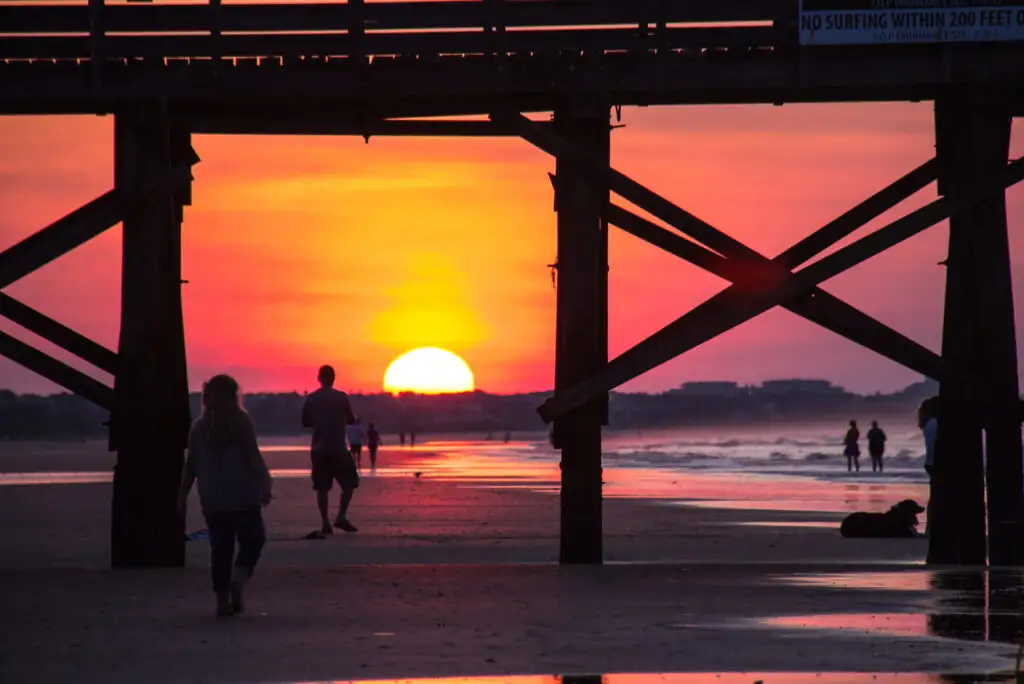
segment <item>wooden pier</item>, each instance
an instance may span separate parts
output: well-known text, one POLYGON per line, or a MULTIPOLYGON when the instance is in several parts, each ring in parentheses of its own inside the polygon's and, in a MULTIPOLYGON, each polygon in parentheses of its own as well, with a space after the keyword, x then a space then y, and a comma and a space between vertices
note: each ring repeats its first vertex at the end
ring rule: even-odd
POLYGON ((111 411, 111 448, 116 450, 112 561, 115 566, 174 566, 183 562, 183 535, 173 507, 190 415, 180 288, 181 224, 191 198, 192 134, 516 136, 553 156, 558 233, 558 309, 554 395, 538 410, 562 452, 562 563, 601 563, 601 435, 610 390, 778 305, 942 384, 942 411, 935 469, 929 561, 944 564, 1024 565, 1024 488, 1016 347, 1004 190, 1024 178, 1024 162, 1008 159, 1012 117, 1024 115, 1024 3, 980 2, 965 8, 877 9, 867 0, 512 0, 248 4, 134 2, 126 5, 90 0, 76 4, 7 4, 0 6, 0 115, 111 115, 115 117, 115 184, 112 190, 0 254, 0 289, 121 222, 124 231, 121 333, 116 353, 0 292, 0 314, 116 377, 112 388, 1 332, 0 353, 111 411), (935 101, 937 155, 774 258, 759 253, 610 167, 610 112, 623 106, 885 101, 935 101), (948 218, 951 224, 943 346, 939 355, 826 292, 823 282, 948 218), (732 283, 728 288, 616 359, 607 359, 608 227, 612 224, 732 283), (936 180, 941 198, 808 265, 821 253, 936 180), (613 200, 615 194, 658 220, 645 219, 613 200))

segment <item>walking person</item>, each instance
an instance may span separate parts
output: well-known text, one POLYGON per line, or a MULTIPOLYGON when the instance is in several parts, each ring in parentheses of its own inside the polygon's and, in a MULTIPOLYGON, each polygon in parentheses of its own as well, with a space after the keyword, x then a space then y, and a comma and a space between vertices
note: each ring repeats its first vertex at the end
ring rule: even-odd
POLYGON ((849 424, 850 426, 844 438, 844 454, 847 458, 848 468, 848 472, 852 472, 855 468, 859 473, 859 457, 860 453, 859 444, 859 438, 860 434, 855 420, 851 420, 849 424))
POLYGON ((336 480, 341 490, 338 513, 333 526, 348 532, 356 532, 357 528, 349 522, 347 515, 355 489, 360 485, 358 471, 346 445, 346 427, 356 421, 347 394, 334 388, 336 374, 332 366, 324 365, 318 372, 319 389, 307 395, 302 411, 302 425, 313 430, 311 445, 311 475, 321 519, 321 529, 310 534, 308 538, 322 538, 333 533, 328 513, 329 494, 336 480))
POLYGON ((381 436, 373 423, 370 423, 368 427, 367 436, 367 443, 368 451, 371 463, 371 470, 376 468, 377 453, 378 449, 382 442, 381 436))
POLYGON ((356 462, 357 469, 361 469, 361 459, 362 447, 364 439, 364 431, 360 420, 357 417, 354 422, 347 429, 347 434, 350 451, 356 462))
POLYGON ((873 421, 872 425, 867 434, 868 445, 872 466, 872 472, 884 472, 883 459, 887 437, 883 430, 878 426, 877 421, 873 421))
POLYGON ((188 450, 178 493, 178 511, 183 516, 190 488, 197 480, 201 507, 206 521, 211 548, 211 572, 213 588, 217 598, 216 613, 220 617, 244 612, 243 589, 253 574, 265 542, 265 530, 260 509, 271 501, 272 480, 257 443, 255 429, 249 416, 240 405, 238 383, 228 375, 216 375, 205 384, 202 393, 203 412, 189 433, 188 450), (236 541, 239 548, 235 557, 236 541))

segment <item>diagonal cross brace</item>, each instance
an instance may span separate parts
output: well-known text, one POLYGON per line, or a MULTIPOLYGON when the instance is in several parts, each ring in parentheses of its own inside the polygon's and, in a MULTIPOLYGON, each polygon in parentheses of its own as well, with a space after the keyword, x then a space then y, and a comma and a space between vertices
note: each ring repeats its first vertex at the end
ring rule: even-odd
MULTIPOLYGON (((952 376, 957 371, 938 354, 881 324, 863 312, 820 289, 812 296, 804 296, 781 304, 784 308, 928 377, 939 379, 952 376)), ((605 212, 608 221, 623 230, 736 285, 739 289, 749 291, 751 284, 751 274, 730 261, 706 248, 612 203, 605 212)))
POLYGON ((8 319, 112 375, 116 374, 116 370, 118 357, 116 353, 14 298, 0 291, 0 315, 8 319))
MULTIPOLYGON (((523 138, 554 156, 568 156, 579 162, 579 169, 591 182, 610 189, 694 238, 715 249, 733 261, 737 278, 725 278, 746 286, 764 285, 763 277, 774 284, 789 276, 789 271, 850 234, 935 180, 938 167, 937 161, 932 159, 798 243, 775 259, 770 260, 616 170, 597 160, 585 150, 567 141, 520 114, 509 116, 495 114, 490 117, 504 126, 518 125, 523 138)), ((930 377, 940 377, 944 364, 938 355, 832 295, 816 288, 813 293, 817 301, 798 311, 801 315, 835 333, 896 362, 921 372, 930 377)))
POLYGON ((183 162, 145 184, 138 193, 126 198, 116 189, 111 190, 4 251, 0 253, 0 290, 101 234, 123 220, 125 216, 141 208, 149 197, 187 184, 191 179, 191 166, 200 160, 193 149, 183 162))
POLYGON ((0 332, 0 354, 77 395, 87 399, 103 409, 111 411, 114 404, 114 392, 110 387, 46 354, 5 333, 0 332))
POLYGON ((812 295, 817 285, 879 254, 958 212, 969 208, 981 197, 991 192, 994 182, 1005 188, 1024 180, 1024 157, 1013 162, 996 178, 977 183, 973 188, 954 198, 944 197, 934 201, 845 247, 786 278, 772 291, 749 293, 732 286, 696 308, 615 359, 593 376, 548 399, 537 411, 548 423, 595 397, 733 328, 773 307, 802 296, 812 295))
MULTIPOLYGON (((928 161, 790 248, 773 260, 769 260, 615 170, 594 160, 586 151, 545 130, 538 130, 535 124, 521 115, 506 117, 495 115, 492 119, 502 120, 506 126, 516 121, 527 140, 551 154, 568 154, 584 162, 583 168, 592 182, 610 185, 616 192, 666 220, 680 222, 686 227, 679 230, 699 237, 733 259, 725 261, 719 255, 616 206, 614 223, 640 237, 745 288, 777 284, 789 275, 789 271, 850 234, 935 180, 938 166, 936 159, 928 161)), ((940 378, 956 372, 935 353, 826 292, 816 288, 813 298, 805 298, 788 308, 810 320, 858 344, 930 377, 940 378)))
MULTIPOLYGON (((940 379, 956 372, 941 356, 883 324, 861 311, 819 288, 813 298, 800 299, 785 308, 843 337, 928 377, 940 379)), ((789 271, 853 232, 935 180, 937 161, 932 159, 859 204, 773 259, 773 263, 789 271)), ((743 288, 778 284, 778 272, 727 259, 664 228, 615 205, 610 205, 609 222, 638 237, 743 288), (765 276, 769 281, 759 280, 757 276, 765 276)))

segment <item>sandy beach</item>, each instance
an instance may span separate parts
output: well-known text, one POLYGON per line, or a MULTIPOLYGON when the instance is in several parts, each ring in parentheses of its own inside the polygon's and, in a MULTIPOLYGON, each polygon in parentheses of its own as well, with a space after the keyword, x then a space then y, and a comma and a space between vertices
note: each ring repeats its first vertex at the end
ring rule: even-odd
MULTIPOLYGON (((557 561, 559 520, 556 463, 543 462, 524 465, 445 441, 407 449, 384 449, 380 455, 380 468, 374 473, 365 466, 350 518, 361 528, 357 535, 339 535, 321 547, 301 538, 318 524, 308 471, 308 452, 293 448, 295 439, 266 440, 264 452, 275 477, 275 500, 265 513, 269 539, 264 562, 303 565, 422 563, 544 563, 557 561)), ((612 495, 605 504, 605 554, 609 562, 753 563, 920 562, 925 557, 926 540, 843 540, 836 532, 842 512, 774 510, 744 502, 744 508, 723 507, 747 494, 768 488, 770 497, 782 502, 791 487, 826 489, 829 483, 771 481, 699 474, 673 474, 672 492, 700 498, 681 505, 650 484, 647 472, 606 470, 606 488, 612 495)), ((66 481, 70 484, 0 485, 0 516, 7 553, 0 562, 0 568, 78 567, 103 568, 108 564, 109 476, 115 458, 101 443, 4 445, 0 452, 0 472, 7 481, 66 481)), ((849 501, 849 506, 882 509, 907 493, 900 487, 891 495, 849 501)), ((206 561, 205 543, 189 546, 189 564, 201 568, 206 561)), ((187 521, 190 531, 205 527, 194 494, 187 521)))
MULTIPOLYGON (((558 568, 558 503, 545 461, 529 472, 508 472, 497 458, 488 470, 471 465, 480 458, 434 445, 383 451, 377 473, 365 472, 350 515, 361 531, 315 542, 301 539, 317 522, 303 453, 270 443, 265 452, 276 477, 275 500, 266 512, 269 541, 251 592, 249 614, 229 622, 214 620, 207 575, 207 543, 190 541, 185 570, 117 571, 107 570, 111 455, 99 444, 0 444, 0 596, 6 617, 0 647, 0 681, 286 682, 477 675, 670 672, 955 673, 1005 670, 1014 651, 1007 627, 986 612, 992 598, 969 577, 957 579, 922 567, 926 540, 844 540, 837 532, 841 512, 747 509, 618 496, 605 502, 605 567, 558 568)), ((706 495, 717 487, 698 474, 677 477, 676 486, 706 495)), ((972 681, 917 674, 898 682, 972 681)), ((204 526, 194 505, 189 510, 189 530, 204 526)), ((723 493, 742 497, 744 485, 735 483, 723 493)))

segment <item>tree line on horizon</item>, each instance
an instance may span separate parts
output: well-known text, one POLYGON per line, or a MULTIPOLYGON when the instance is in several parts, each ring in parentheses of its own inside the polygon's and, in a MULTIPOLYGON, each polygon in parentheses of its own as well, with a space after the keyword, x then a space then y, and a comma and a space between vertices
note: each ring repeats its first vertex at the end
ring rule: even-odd
MULTIPOLYGON (((612 393, 608 404, 611 429, 644 429, 679 426, 824 419, 870 419, 898 415, 911 416, 921 400, 938 392, 938 384, 927 380, 890 394, 857 395, 823 380, 768 381, 754 387, 728 382, 687 383, 676 389, 656 394, 638 393, 612 393)), ((354 411, 366 423, 373 422, 383 434, 414 431, 424 434, 443 432, 473 432, 501 434, 507 431, 542 431, 547 429, 535 411, 551 392, 499 395, 479 391, 447 395, 385 394, 350 394, 354 411)), ((109 414, 85 400, 71 394, 36 395, 0 390, 0 439, 47 439, 64 440, 105 439, 109 414)), ((294 393, 254 393, 244 396, 245 406, 262 435, 295 435, 304 432, 299 420, 304 394, 294 393)), ((190 397, 193 417, 201 413, 201 396, 194 392, 190 397)))

